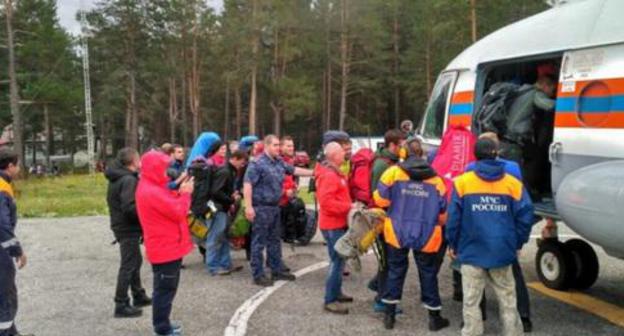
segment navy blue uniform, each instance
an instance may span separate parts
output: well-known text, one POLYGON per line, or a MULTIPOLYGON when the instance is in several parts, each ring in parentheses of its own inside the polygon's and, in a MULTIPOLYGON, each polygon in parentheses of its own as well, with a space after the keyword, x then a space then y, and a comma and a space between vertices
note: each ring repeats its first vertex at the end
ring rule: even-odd
POLYGON ((274 274, 282 272, 280 233, 279 234, 280 218, 280 209, 278 204, 282 194, 282 187, 285 174, 293 175, 294 167, 285 163, 281 158, 271 158, 266 153, 250 163, 243 181, 252 185, 252 204, 256 212, 256 216, 252 226, 251 257, 250 262, 253 278, 257 279, 264 275, 263 262, 263 254, 265 247, 267 250, 268 264, 274 274))
POLYGON ((13 192, 10 182, 10 178, 4 174, 0 172, 0 336, 5 336, 17 334, 14 323, 15 318, 18 306, 17 295, 17 291, 15 283, 16 267, 15 269, 14 259, 22 255, 22 249, 14 233, 17 221, 16 206, 13 197, 13 192))

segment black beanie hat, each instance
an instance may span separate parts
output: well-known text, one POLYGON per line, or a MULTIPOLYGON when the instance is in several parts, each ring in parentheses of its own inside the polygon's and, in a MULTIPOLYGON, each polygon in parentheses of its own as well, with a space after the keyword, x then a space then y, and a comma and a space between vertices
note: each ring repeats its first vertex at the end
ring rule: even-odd
POLYGON ((474 153, 477 160, 481 160, 496 159, 498 155, 498 148, 496 143, 492 139, 486 138, 482 138, 477 141, 475 145, 474 153))

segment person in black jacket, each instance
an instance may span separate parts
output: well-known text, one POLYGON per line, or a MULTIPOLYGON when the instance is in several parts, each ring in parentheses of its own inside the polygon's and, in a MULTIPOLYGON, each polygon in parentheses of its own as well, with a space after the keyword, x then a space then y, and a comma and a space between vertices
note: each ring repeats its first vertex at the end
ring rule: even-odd
POLYGON ((206 240, 206 265, 208 272, 212 275, 226 275, 243 268, 239 267, 234 268, 231 263, 229 243, 227 239, 228 215, 229 210, 241 197, 240 193, 235 188, 235 180, 238 173, 247 163, 248 155, 242 151, 237 151, 232 153, 227 163, 215 172, 211 186, 211 192, 212 200, 217 211, 214 215, 208 222, 210 230, 206 240))
POLYGON ((140 270, 142 263, 142 257, 140 247, 142 236, 142 231, 137 213, 135 199, 135 192, 138 181, 138 172, 140 168, 140 160, 139 153, 131 148, 124 148, 118 152, 117 158, 113 164, 106 170, 105 175, 109 182, 107 196, 112 231, 120 247, 121 259, 115 295, 115 309, 114 314, 115 318, 128 317, 136 317, 142 314, 140 307, 151 305, 151 301, 142 286, 140 276, 140 270), (133 306, 131 306, 128 293, 130 287, 133 297, 133 306))

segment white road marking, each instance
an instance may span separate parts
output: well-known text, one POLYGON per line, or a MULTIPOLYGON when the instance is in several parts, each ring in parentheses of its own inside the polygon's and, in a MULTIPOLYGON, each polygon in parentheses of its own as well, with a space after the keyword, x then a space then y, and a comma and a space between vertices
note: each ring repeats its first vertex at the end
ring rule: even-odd
MULTIPOLYGON (((264 288, 248 299, 236 310, 224 332, 224 336, 244 336, 247 331, 247 327, 249 320, 257 308, 273 294, 287 283, 286 281, 277 281, 273 286, 264 288)), ((304 275, 324 268, 329 265, 329 261, 324 261, 309 266, 295 272, 294 275, 298 278, 304 275)), ((569 234, 559 234, 558 238, 579 238, 579 235, 569 234)), ((536 239, 541 238, 541 234, 535 234, 530 236, 531 239, 536 239)), ((372 253, 368 251, 367 255, 372 253)))
MULTIPOLYGON (((265 288, 261 290, 247 300, 236 310, 224 332, 224 336, 243 336, 246 334, 248 322, 250 318, 257 308, 271 295, 287 283, 286 281, 277 281, 273 286, 265 288)), ((294 275, 298 278, 306 274, 319 270, 328 266, 330 262, 324 261, 309 266, 295 272, 294 275)))

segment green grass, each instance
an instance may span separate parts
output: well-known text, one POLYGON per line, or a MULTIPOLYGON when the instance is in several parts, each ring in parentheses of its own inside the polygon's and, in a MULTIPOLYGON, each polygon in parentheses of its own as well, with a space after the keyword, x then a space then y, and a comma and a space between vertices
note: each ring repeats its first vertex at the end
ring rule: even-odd
POLYGON ((307 204, 314 204, 314 193, 309 193, 307 187, 301 187, 300 189, 299 187, 298 196, 307 204))
MULTIPOLYGON (((107 182, 101 173, 94 176, 86 175, 71 175, 51 178, 36 178, 32 177, 26 180, 18 180, 15 184, 17 195, 17 204, 19 216, 23 218, 30 218, 39 217, 48 218, 104 215, 108 215, 108 210, 106 202, 106 194, 107 182)), ((306 204, 314 204, 313 194, 308 193, 306 186, 299 189, 299 195, 306 204)))
POLYGON ((71 175, 59 177, 33 178, 16 181, 15 186, 17 194, 17 201, 18 213, 20 217, 45 217, 49 218, 58 217, 67 217, 101 215, 107 215, 106 194, 107 182, 101 173, 94 175, 71 175))

